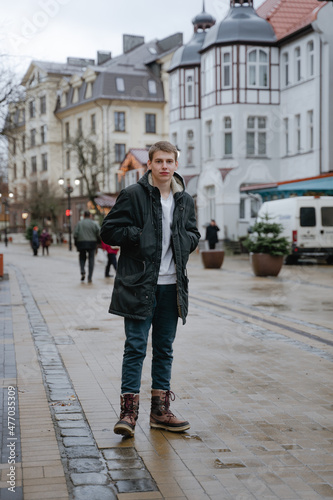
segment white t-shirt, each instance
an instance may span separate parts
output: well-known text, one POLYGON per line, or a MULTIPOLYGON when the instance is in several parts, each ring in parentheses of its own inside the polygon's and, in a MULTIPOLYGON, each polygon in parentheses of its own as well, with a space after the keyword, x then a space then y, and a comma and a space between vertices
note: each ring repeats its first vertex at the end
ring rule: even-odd
POLYGON ((175 206, 173 194, 171 191, 169 196, 166 200, 161 197, 162 213, 162 252, 160 269, 159 271, 158 284, 172 284, 176 283, 176 276, 175 265, 171 245, 171 227, 173 218, 174 206, 175 206))

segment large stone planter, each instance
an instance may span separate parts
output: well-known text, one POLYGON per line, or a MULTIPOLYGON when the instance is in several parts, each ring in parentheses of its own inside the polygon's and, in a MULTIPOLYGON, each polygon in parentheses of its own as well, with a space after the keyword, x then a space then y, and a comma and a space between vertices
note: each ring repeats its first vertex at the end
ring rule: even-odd
POLYGON ((218 269, 222 266, 224 258, 224 251, 220 250, 214 250, 202 250, 201 252, 201 256, 204 267, 210 269, 218 269))
POLYGON ((266 276, 277 276, 279 273, 282 267, 284 259, 284 256, 273 256, 269 254, 257 253, 250 253, 250 260, 254 274, 261 277, 266 276))

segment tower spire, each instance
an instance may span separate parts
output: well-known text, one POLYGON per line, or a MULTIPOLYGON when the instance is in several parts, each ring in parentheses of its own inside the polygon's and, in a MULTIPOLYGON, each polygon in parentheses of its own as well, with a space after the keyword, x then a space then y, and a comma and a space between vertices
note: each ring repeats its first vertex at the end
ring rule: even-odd
POLYGON ((203 11, 201 12, 205 13, 205 0, 203 0, 203 11))

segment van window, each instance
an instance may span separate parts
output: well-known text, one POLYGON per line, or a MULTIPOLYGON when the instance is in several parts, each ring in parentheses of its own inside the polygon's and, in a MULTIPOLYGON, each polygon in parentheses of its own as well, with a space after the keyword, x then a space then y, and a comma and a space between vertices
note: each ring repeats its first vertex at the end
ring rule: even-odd
POLYGON ((313 207, 301 207, 300 210, 300 226, 303 227, 311 227, 316 226, 316 221, 315 208, 313 207))
POLYGON ((321 208, 322 226, 333 226, 333 207, 323 207, 321 208))

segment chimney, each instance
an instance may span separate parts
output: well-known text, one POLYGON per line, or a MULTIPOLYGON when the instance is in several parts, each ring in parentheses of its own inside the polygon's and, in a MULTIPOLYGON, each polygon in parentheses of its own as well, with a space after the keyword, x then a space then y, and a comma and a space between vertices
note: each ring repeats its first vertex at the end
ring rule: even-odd
POLYGON ((101 65, 110 60, 111 60, 111 52, 107 51, 97 51, 97 65, 101 65))
POLYGON ((124 34, 123 37, 123 53, 125 54, 129 52, 135 48, 145 43, 144 38, 143 36, 131 35, 124 34))

